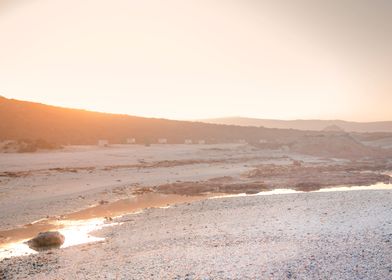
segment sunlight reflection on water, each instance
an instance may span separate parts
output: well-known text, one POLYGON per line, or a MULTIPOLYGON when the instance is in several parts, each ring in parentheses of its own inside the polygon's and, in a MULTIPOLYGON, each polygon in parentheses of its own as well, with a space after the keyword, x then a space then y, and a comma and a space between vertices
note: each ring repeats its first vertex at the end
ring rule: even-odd
MULTIPOLYGON (((99 242, 105 240, 105 238, 93 236, 91 232, 110 226, 118 225, 120 223, 107 223, 104 217, 95 218, 79 220, 61 220, 50 223, 54 229, 59 231, 65 238, 65 243, 60 247, 62 248, 94 242, 99 242)), ((0 250, 0 259, 33 254, 37 253, 37 252, 29 248, 25 242, 29 239, 19 240, 19 241, 1 245, 0 250)), ((392 184, 379 183, 370 186, 336 187, 321 189, 313 192, 319 193, 330 192, 353 191, 378 190, 392 190, 392 184)), ((274 189, 274 190, 262 192, 255 194, 247 194, 243 193, 239 194, 219 195, 207 196, 202 199, 214 199, 235 197, 256 196, 278 195, 291 194, 299 194, 304 192, 291 189, 274 189)), ((176 197, 171 203, 167 200, 169 196, 161 196, 166 198, 161 201, 156 198, 153 200, 157 208, 165 209, 176 203, 180 203, 196 201, 197 199, 190 197, 187 200, 185 196, 180 200, 176 197)), ((136 214, 144 211, 139 208, 134 208, 134 205, 130 205, 131 211, 112 216, 112 218, 122 216, 128 214, 136 214)), ((40 220, 32 223, 34 226, 45 220, 40 220)), ((154 207, 154 205, 149 205, 149 207, 154 207)), ((133 203, 130 199, 129 204, 133 203)), ((159 194, 156 195, 159 199, 159 194)))
POLYGON ((291 189, 276 189, 269 191, 265 191, 254 194, 248 194, 244 193, 236 194, 220 195, 207 198, 210 199, 214 199, 225 198, 236 197, 255 196, 262 196, 273 195, 286 194, 303 193, 302 191, 298 191, 291 189))
POLYGON ((228 198, 233 197, 256 196, 278 195, 287 194, 293 194, 323 192, 333 192, 354 191, 377 190, 392 190, 392 184, 378 183, 373 185, 367 186, 356 186, 348 187, 344 186, 336 187, 323 188, 319 190, 311 191, 307 192, 299 191, 292 189, 276 189, 269 191, 265 191, 254 194, 248 194, 244 193, 236 194, 222 195, 210 197, 207 199, 211 199, 228 198))
POLYGON ((321 189, 314 192, 331 192, 350 191, 356 191, 375 190, 392 190, 392 184, 378 183, 373 185, 367 186, 362 186, 344 187, 345 186, 339 187, 334 187, 321 189))
MULTIPOLYGON (((61 221, 57 222, 63 227, 58 230, 65 237, 65 241, 61 248, 66 248, 72 246, 94 242, 98 242, 106 239, 100 237, 96 237, 90 234, 90 233, 94 231, 99 230, 107 226, 113 226, 119 224, 117 223, 105 224, 105 218, 98 218, 94 219, 87 220, 69 221, 61 221)), ((8 244, 7 244, 2 248, 0 248, 0 260, 6 258, 19 256, 38 253, 34 250, 29 248, 29 246, 25 243, 28 239, 8 244)))

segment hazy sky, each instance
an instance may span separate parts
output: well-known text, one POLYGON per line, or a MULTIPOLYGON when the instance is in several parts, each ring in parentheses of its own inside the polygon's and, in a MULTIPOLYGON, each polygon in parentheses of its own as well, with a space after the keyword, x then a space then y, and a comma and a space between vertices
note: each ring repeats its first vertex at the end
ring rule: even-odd
POLYGON ((0 0, 0 96, 100 111, 177 119, 190 119, 229 116, 242 116, 285 119, 302 118, 342 119, 364 121, 369 120, 392 120, 392 1, 388 0, 269 0, 160 0, 0 0))

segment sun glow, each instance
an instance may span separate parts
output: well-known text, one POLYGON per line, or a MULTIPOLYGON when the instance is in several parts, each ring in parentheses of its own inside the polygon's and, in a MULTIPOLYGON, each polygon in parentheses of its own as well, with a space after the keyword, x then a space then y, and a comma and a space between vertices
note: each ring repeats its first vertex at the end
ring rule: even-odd
MULTIPOLYGON (((311 5, 303 9, 314 9, 304 16, 294 7, 279 6, 278 2, 262 1, 256 4, 251 1, 130 1, 120 0, 110 4, 106 1, 58 1, 36 0, 13 5, 4 5, 0 22, 1 43, 0 52, 0 94, 8 97, 68 107, 152 117, 163 117, 175 119, 192 119, 239 115, 253 117, 288 119, 297 118, 341 118, 351 120, 379 120, 392 118, 391 112, 385 104, 392 103, 388 76, 390 64, 379 56, 386 52, 380 49, 377 55, 370 46, 358 53, 348 51, 349 44, 359 42, 346 42, 346 37, 339 25, 347 15, 338 15, 336 25, 325 26, 323 4, 317 9, 311 5), (313 30, 315 26, 325 33, 321 36, 313 30)), ((363 19, 353 18, 353 24, 362 24, 363 19)), ((374 38, 374 45, 386 36, 374 38)), ((355 39, 359 40, 367 34, 359 34, 355 39)))

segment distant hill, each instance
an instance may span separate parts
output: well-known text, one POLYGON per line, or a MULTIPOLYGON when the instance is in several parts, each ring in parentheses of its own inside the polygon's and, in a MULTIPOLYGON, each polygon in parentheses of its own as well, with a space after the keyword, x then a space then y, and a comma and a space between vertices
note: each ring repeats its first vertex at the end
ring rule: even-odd
POLYGON ((290 129, 282 129, 258 127, 214 124, 140 117, 124 115, 101 113, 82 110, 70 109, 0 97, 0 141, 9 146, 10 140, 25 146, 22 150, 35 150, 41 146, 79 144, 97 144, 98 140, 107 140, 111 143, 125 143, 127 138, 135 138, 137 144, 156 144, 159 138, 166 138, 168 143, 183 143, 187 138, 193 141, 204 140, 208 143, 242 143, 247 142, 258 148, 264 148, 281 149, 310 155, 349 158, 358 158, 367 156, 388 157, 392 155, 392 151, 388 151, 363 145, 360 141, 372 141, 387 137, 383 135, 359 134, 355 138, 344 132, 336 133, 336 127, 332 127, 334 131, 305 131, 290 129))
POLYGON ((315 131, 320 131, 330 127, 337 127, 341 130, 349 132, 392 132, 392 121, 376 122, 351 122, 339 120, 281 120, 259 119, 255 118, 233 117, 229 117, 227 118, 221 118, 200 120, 203 122, 218 124, 264 127, 269 128, 292 129, 315 131))
POLYGON ((105 139, 113 143, 125 143, 127 138, 136 138, 136 143, 156 143, 158 138, 167 138, 168 143, 184 143, 185 138, 195 141, 204 140, 208 143, 225 142, 235 142, 243 139, 249 142, 257 142, 261 139, 277 141, 288 141, 300 137, 304 132, 262 128, 220 125, 192 122, 140 117, 124 115, 102 113, 51 106, 37 103, 22 101, 0 97, 0 140, 41 139, 59 144, 96 144, 99 139, 105 139))

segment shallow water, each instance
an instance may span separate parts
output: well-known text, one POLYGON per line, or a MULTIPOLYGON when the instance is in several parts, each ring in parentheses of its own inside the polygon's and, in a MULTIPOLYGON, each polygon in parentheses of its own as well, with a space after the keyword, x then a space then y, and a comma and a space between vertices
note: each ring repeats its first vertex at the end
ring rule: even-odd
POLYGON ((146 193, 131 198, 119 200, 111 203, 103 203, 86 209, 62 216, 61 219, 50 218, 41 220, 13 229, 4 231, 0 231, 0 260, 4 258, 29 254, 37 252, 28 247, 25 242, 42 232, 49 231, 58 231, 64 235, 65 241, 61 248, 92 242, 105 240, 102 238, 94 237, 90 232, 101 229, 106 226, 115 225, 115 223, 107 223, 113 218, 128 214, 137 213, 148 208, 165 208, 175 204, 195 201, 205 199, 206 196, 192 196, 170 195, 155 193, 146 193))
POLYGON ((292 189, 276 189, 269 191, 264 191, 259 193, 253 194, 246 194, 244 193, 236 194, 220 195, 209 197, 209 199, 226 198, 234 197, 251 196, 261 196, 272 195, 295 194, 306 193, 329 192, 333 192, 354 191, 377 190, 392 190, 392 184, 377 183, 373 185, 367 186, 354 186, 350 187, 342 186, 335 187, 323 188, 319 190, 305 192, 303 191, 299 191, 292 189))
POLYGON ((344 187, 346 186, 336 187, 326 188, 315 191, 313 192, 331 192, 350 191, 356 191, 375 190, 392 190, 392 184, 390 184, 378 183, 373 185, 367 186, 360 186, 344 187))
POLYGON ((304 193, 301 191, 297 191, 293 189, 276 189, 269 191, 265 191, 254 194, 248 194, 244 193, 236 194, 231 194, 217 195, 209 197, 208 199, 216 199, 223 198, 238 197, 253 196, 276 195, 289 194, 300 193, 304 193))
MULTIPOLYGON (((76 212, 62 216, 61 219, 44 219, 13 229, 0 232, 0 260, 5 258, 33 254, 37 252, 29 248, 25 242, 34 237, 40 232, 53 230, 57 230, 65 236, 65 242, 61 248, 93 242, 103 241, 105 238, 96 237, 89 233, 104 227, 118 224, 110 222, 111 218, 138 213, 148 208, 167 208, 174 204, 187 203, 208 199, 213 199, 248 196, 298 194, 305 192, 289 189, 276 189, 269 191, 262 192, 255 194, 228 194, 226 195, 210 194, 203 196, 194 196, 170 195, 155 193, 147 193, 126 199, 124 199, 109 203, 104 202, 98 205, 76 212)), ((392 184, 379 183, 371 186, 335 187, 322 189, 312 192, 362 191, 367 190, 392 190, 392 184)))
MULTIPOLYGON (((77 245, 93 242, 103 241, 105 239, 90 235, 90 232, 101 229, 106 226, 116 225, 115 223, 111 224, 105 224, 105 219, 101 218, 102 219, 97 219, 74 221, 61 221, 61 225, 56 229, 57 224, 52 226, 55 228, 51 228, 52 224, 46 226, 47 230, 53 230, 55 229, 65 236, 65 241, 61 248, 64 248, 77 245)), ((38 234, 39 233, 32 235, 33 231, 35 234, 36 230, 36 229, 30 232, 23 231, 23 235, 18 235, 10 239, 12 240, 18 237, 18 241, 16 241, 0 244, 0 260, 6 258, 26 255, 38 253, 38 252, 30 248, 25 242, 38 234)))

